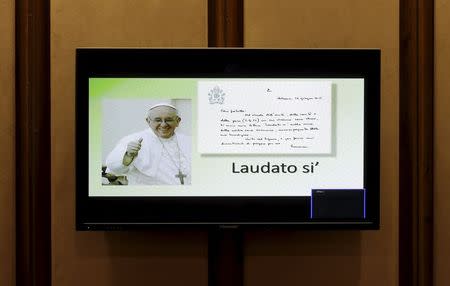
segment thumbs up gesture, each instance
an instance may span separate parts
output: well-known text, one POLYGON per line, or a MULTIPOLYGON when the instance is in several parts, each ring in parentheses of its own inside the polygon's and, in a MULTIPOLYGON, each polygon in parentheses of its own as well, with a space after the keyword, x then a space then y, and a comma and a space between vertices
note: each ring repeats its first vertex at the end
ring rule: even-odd
POLYGON ((127 150, 126 151, 127 155, 134 157, 138 155, 138 153, 141 148, 141 143, 143 140, 141 137, 139 140, 135 141, 130 141, 127 146, 127 150))
POLYGON ((138 153, 141 148, 141 144, 143 140, 143 138, 140 138, 136 141, 130 141, 127 146, 127 147, 123 160, 123 164, 126 166, 128 166, 138 154, 138 153))

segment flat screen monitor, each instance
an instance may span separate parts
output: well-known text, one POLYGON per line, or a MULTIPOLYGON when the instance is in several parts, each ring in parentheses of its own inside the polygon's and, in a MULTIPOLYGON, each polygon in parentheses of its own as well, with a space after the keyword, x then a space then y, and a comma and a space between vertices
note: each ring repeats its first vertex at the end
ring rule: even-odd
POLYGON ((356 229, 379 229, 380 179, 380 50, 237 49, 105 49, 79 48, 76 53, 76 226, 78 230, 143 229, 159 225, 170 226, 265 225, 317 229, 351 228, 356 229))

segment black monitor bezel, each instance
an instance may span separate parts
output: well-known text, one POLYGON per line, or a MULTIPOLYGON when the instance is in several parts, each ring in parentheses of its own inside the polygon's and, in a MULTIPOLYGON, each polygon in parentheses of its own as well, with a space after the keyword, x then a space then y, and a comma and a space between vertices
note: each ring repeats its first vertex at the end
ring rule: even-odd
POLYGON ((279 226, 292 226, 305 229, 379 229, 380 184, 380 49, 230 49, 210 48, 188 49, 125 49, 81 48, 76 51, 76 230, 143 229, 156 226, 202 226, 235 225, 258 226, 262 225, 279 226), (89 197, 88 184, 88 135, 89 81, 90 77, 146 78, 354 78, 364 78, 364 145, 364 177, 366 196, 366 218, 358 220, 329 220, 308 219, 310 200, 306 197, 89 197))

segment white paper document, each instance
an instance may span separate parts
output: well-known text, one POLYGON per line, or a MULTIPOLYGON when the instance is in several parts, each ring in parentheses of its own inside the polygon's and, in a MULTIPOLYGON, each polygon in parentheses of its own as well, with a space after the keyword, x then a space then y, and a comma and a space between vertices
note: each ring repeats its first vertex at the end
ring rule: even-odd
POLYGON ((325 81, 305 81, 277 80, 241 80, 221 81, 203 80, 198 82, 198 152, 204 154, 330 154, 332 149, 332 95, 331 82, 325 81))

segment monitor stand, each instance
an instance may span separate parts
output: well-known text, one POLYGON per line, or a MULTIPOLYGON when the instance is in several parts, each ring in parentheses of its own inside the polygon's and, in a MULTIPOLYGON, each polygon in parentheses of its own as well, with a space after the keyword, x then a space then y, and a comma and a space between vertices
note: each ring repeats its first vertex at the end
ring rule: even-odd
POLYGON ((208 286, 243 286, 243 270, 244 266, 243 245, 243 230, 238 226, 232 225, 228 226, 224 225, 209 230, 208 245, 208 286))

